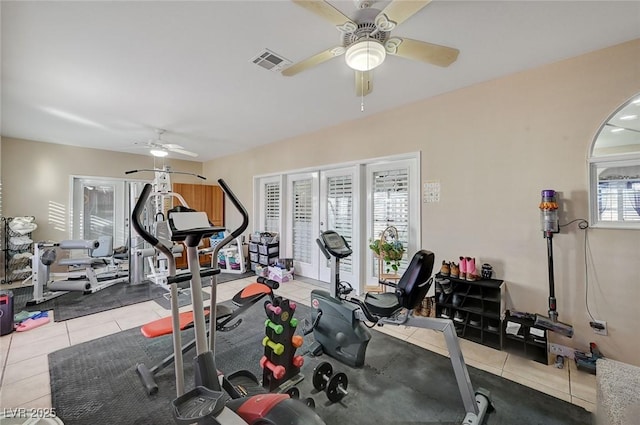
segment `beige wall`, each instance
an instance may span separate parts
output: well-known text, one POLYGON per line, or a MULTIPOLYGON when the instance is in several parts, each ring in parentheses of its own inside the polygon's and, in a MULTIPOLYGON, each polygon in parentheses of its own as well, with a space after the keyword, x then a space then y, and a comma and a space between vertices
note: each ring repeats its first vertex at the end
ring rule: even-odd
MULTIPOLYGON (((69 213, 70 175, 126 178, 124 172, 128 170, 154 167, 153 157, 148 156, 44 143, 17 139, 2 138, 2 147, 3 212, 5 216, 34 215, 39 226, 34 233, 34 240, 60 240, 69 238, 69 213)), ((175 160, 167 160, 166 164, 171 166, 175 170, 202 174, 202 162, 175 160)), ((130 175, 131 179, 149 180, 153 179, 152 173, 138 173, 130 175)), ((176 175, 171 181, 196 183, 196 179, 192 177, 176 175)))
MULTIPOLYGON (((421 181, 437 179, 441 182, 441 201, 436 204, 422 204, 422 247, 435 251, 438 263, 465 255, 493 265, 498 276, 506 281, 509 307, 523 311, 546 313, 548 286, 546 244, 540 230, 538 205, 542 188, 561 191, 562 223, 577 218, 588 218, 588 182, 586 160, 595 134, 602 123, 621 104, 640 91, 640 39, 575 58, 473 86, 360 120, 205 163, 203 171, 208 178, 224 177, 251 212, 252 206, 252 176, 340 162, 417 151, 422 151, 421 181)), ((588 229, 589 259, 589 308, 596 318, 608 322, 610 337, 596 336, 588 325, 589 317, 585 308, 584 232, 571 225, 554 238, 555 281, 560 319, 574 325, 576 334, 572 341, 555 336, 556 341, 586 350, 590 341, 597 342, 606 356, 640 366, 640 339, 636 336, 640 322, 640 231, 588 229)), ((227 211, 227 219, 231 222, 234 213, 227 211)), ((384 101, 371 96, 369 102, 384 101)))

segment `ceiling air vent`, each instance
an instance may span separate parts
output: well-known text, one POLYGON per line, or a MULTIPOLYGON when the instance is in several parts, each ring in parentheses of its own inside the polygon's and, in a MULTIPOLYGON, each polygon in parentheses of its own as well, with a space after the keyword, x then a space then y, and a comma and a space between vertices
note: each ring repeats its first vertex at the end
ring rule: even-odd
POLYGON ((257 65, 270 71, 279 72, 286 67, 291 64, 291 62, 279 55, 267 49, 266 49, 251 60, 252 62, 257 65))

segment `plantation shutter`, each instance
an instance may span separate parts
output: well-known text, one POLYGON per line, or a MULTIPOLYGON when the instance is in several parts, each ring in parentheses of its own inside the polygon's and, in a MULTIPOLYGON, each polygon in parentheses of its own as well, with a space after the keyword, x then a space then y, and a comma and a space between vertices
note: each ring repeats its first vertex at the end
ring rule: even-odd
MULTIPOLYGON (((400 168, 373 172, 373 179, 372 195, 373 203, 372 207, 373 233, 373 239, 378 239, 380 234, 389 226, 394 226, 398 231, 398 236, 405 249, 405 254, 400 265, 400 274, 405 270, 407 263, 408 238, 409 226, 409 168, 400 168)), ((377 259, 373 264, 374 275, 377 275, 377 259)))
POLYGON ((280 214, 280 182, 269 182, 264 185, 264 221, 263 225, 264 231, 275 233, 279 232, 280 214))
POLYGON ((638 180, 602 180, 598 182, 598 198, 599 220, 608 222, 623 221, 640 221, 640 179, 638 180))
POLYGON ((293 220, 292 237, 293 259, 305 263, 312 263, 312 246, 315 242, 313 233, 313 204, 312 179, 307 179, 303 180, 297 180, 293 182, 293 207, 292 216, 293 220))
MULTIPOLYGON (((349 245, 353 247, 353 179, 351 175, 329 177, 327 180, 327 216, 328 218, 327 229, 334 230, 344 237, 349 245)), ((340 270, 349 273, 352 271, 352 258, 348 257, 340 260, 340 270)))

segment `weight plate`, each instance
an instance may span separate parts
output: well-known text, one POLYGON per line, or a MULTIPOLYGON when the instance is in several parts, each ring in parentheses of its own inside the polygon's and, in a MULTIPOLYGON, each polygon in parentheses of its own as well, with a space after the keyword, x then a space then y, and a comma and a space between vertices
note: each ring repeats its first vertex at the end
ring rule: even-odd
POLYGON ((333 370, 331 364, 327 362, 321 362, 314 370, 312 382, 315 389, 321 391, 325 389, 329 380, 333 373, 333 370))
POLYGON ((326 391, 328 399, 332 402, 337 402, 341 400, 347 393, 348 381, 347 375, 343 373, 338 373, 330 379, 328 383, 326 391))
POLYGON ((309 397, 304 400, 304 401, 306 405, 312 409, 315 409, 315 403, 314 399, 313 399, 309 397))

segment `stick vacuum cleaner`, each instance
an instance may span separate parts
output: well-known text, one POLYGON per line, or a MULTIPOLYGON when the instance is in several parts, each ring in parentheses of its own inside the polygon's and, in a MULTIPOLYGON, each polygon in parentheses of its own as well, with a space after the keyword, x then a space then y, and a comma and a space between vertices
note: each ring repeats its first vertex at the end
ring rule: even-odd
POLYGON ((549 287, 549 294, 548 305, 549 303, 548 317, 536 314, 535 323, 536 326, 555 332, 568 337, 573 337, 573 326, 558 321, 558 313, 556 307, 553 256, 553 233, 559 233, 558 207, 555 190, 543 190, 541 202, 539 207, 541 212, 541 223, 543 235, 547 242, 548 265, 549 287))

